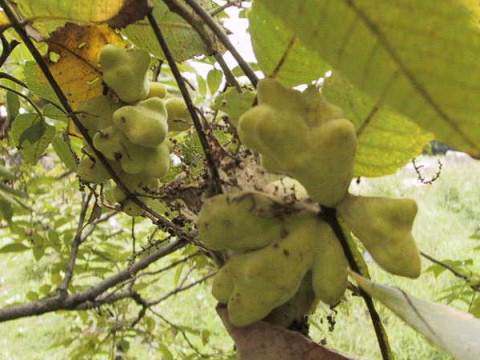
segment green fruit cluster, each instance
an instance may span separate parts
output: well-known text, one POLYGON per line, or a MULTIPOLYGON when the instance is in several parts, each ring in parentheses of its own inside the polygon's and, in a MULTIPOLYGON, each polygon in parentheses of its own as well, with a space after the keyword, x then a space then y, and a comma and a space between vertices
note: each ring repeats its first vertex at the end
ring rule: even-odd
MULTIPOLYGON (((336 213, 343 223, 363 244, 378 264, 391 273, 412 278, 418 277, 421 271, 420 256, 412 235, 412 228, 418 207, 413 200, 354 196, 347 193, 352 177, 357 143, 355 128, 339 108, 327 102, 315 87, 310 86, 303 92, 285 88, 275 80, 263 79, 258 84, 258 104, 239 118, 238 133, 243 143, 262 155, 263 165, 267 170, 290 176, 264 187, 266 192, 292 194, 295 199, 304 201, 308 196, 327 208, 336 208, 336 213)), ((336 304, 345 292, 347 281, 347 262, 339 241, 329 225, 318 215, 306 212, 286 212, 280 200, 267 194, 252 192, 219 195, 205 201, 199 216, 198 226, 201 239, 210 248, 228 253, 231 257, 215 277, 212 293, 219 302, 227 304, 231 323, 237 326, 244 326, 261 319, 285 326, 309 312, 318 300, 330 305, 336 304)))
POLYGON ((235 326, 244 326, 271 315, 272 321, 282 323, 303 315, 319 300, 331 305, 338 303, 346 288, 347 282, 347 263, 339 243, 329 225, 316 214, 309 212, 292 212, 281 203, 279 199, 259 192, 243 192, 234 194, 222 194, 209 199, 205 202, 199 215, 198 224, 200 238, 205 244, 213 249, 233 252, 232 256, 215 277, 212 293, 219 302, 228 304, 230 320, 235 326), (298 300, 302 304, 295 304, 298 300))
POLYGON ((419 276, 421 271, 420 256, 411 232, 417 209, 415 200, 350 196, 347 192, 352 177, 356 148, 356 134, 352 123, 346 119, 342 110, 326 101, 315 87, 311 86, 302 92, 286 88, 273 79, 264 79, 259 82, 258 91, 258 105, 249 110, 240 118, 238 132, 243 144, 261 153, 264 166, 268 170, 289 175, 299 181, 307 191, 308 195, 325 207, 337 207, 337 213, 344 221, 349 230, 360 240, 378 264, 393 274, 414 278, 419 276))
MULTIPOLYGON (((158 187, 158 179, 167 173, 170 163, 169 148, 166 141, 171 116, 167 113, 167 97, 167 91, 164 85, 146 80, 150 62, 150 55, 142 50, 128 50, 107 44, 100 52, 100 64, 102 68, 104 81, 120 100, 116 102, 109 96, 100 96, 82 104, 79 109, 79 119, 92 137, 94 147, 103 154, 127 188, 138 196, 146 196, 148 191, 155 191, 158 187)), ((84 182, 103 183, 111 177, 102 164, 93 155, 93 150, 86 145, 87 156, 79 163, 78 174, 84 182)), ((116 188, 114 192, 114 199, 121 204, 123 211, 132 216, 142 215, 143 210, 129 198, 128 200, 120 189, 116 188)), ((180 116, 173 111, 172 115, 176 117, 180 116)), ((177 112, 181 104, 177 104, 177 112)))

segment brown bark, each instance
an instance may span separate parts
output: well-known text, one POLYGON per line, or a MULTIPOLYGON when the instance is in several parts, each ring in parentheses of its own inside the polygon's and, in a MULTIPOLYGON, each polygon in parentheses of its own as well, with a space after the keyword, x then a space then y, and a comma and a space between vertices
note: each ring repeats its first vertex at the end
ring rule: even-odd
POLYGON ((316 343, 299 333, 288 330, 284 328, 272 325, 266 322, 260 321, 245 327, 235 327, 230 324, 228 318, 228 311, 224 305, 218 305, 217 311, 230 335, 236 344, 239 360, 355 360, 355 359, 326 348, 316 343))

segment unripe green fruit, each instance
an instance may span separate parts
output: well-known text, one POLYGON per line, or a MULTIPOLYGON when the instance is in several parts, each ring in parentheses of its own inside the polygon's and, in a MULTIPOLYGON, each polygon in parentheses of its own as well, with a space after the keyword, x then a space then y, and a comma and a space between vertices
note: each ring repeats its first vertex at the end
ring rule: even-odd
POLYGON ((192 120, 188 109, 186 104, 183 99, 175 97, 171 97, 165 101, 168 117, 168 123, 169 131, 184 131, 189 129, 192 125, 192 120))
POLYGON ((80 105, 77 111, 78 113, 78 118, 82 124, 88 130, 92 132, 105 128, 109 126, 113 125, 112 117, 115 110, 119 108, 119 105, 114 103, 111 99, 105 96, 101 96, 92 99, 80 105))
POLYGON ((222 251, 228 250, 241 251, 248 251, 264 247, 281 238, 283 229, 282 219, 274 216, 282 206, 274 197, 258 192, 224 193, 205 200, 199 215, 197 224, 200 238, 209 248, 222 251))
POLYGON ((77 169, 77 173, 81 180, 86 182, 93 183, 102 183, 106 181, 111 178, 110 174, 108 172, 105 167, 101 164, 99 160, 90 157, 86 157, 79 162, 77 169))
POLYGON ((128 50, 109 44, 103 47, 100 53, 100 62, 103 72, 103 81, 111 88, 112 88, 121 100, 128 103, 132 103, 145 98, 149 92, 149 82, 147 78, 147 74, 150 64, 151 59, 148 53, 139 49, 132 49, 128 50))
POLYGON ((276 195, 274 196, 285 197, 291 196, 300 201, 308 199, 308 194, 306 190, 302 184, 298 181, 290 177, 286 177, 275 181, 268 184, 264 189, 266 192, 276 195))
POLYGON ((146 162, 144 172, 145 175, 152 178, 160 178, 166 175, 169 169, 170 165, 170 153, 168 145, 166 142, 164 142, 158 146, 147 154, 146 162))
POLYGON ((309 149, 317 149, 317 151, 310 154, 308 152, 304 158, 304 163, 296 168, 290 169, 290 174, 301 182, 305 187, 312 198, 316 200, 322 205, 329 207, 334 207, 340 203, 346 194, 353 175, 353 169, 357 144, 355 128, 349 120, 345 119, 339 119, 330 121, 318 127, 313 128, 306 139, 309 149))
POLYGON ((234 291, 231 296, 228 306, 229 315, 231 323, 236 326, 244 326, 267 316, 272 310, 288 301, 298 290, 303 279, 314 260, 316 254, 317 226, 318 220, 314 216, 294 219, 287 228, 288 235, 282 240, 256 252, 246 254, 240 256, 249 256, 244 265, 242 278, 236 281, 234 291))
POLYGON ((122 149, 121 139, 124 135, 114 126, 109 126, 109 127, 98 130, 93 137, 93 143, 95 148, 104 154, 104 156, 111 160, 118 160, 119 157, 121 157, 122 149))
POLYGON ((142 216, 145 211, 138 205, 131 200, 126 200, 122 203, 121 210, 124 212, 128 215, 133 217, 138 216, 142 216))
POLYGON ((161 99, 165 98, 167 94, 167 90, 166 86, 161 83, 157 82, 150 82, 150 89, 148 95, 146 96, 147 100, 148 98, 157 97, 161 99))
POLYGON ((219 280, 214 280, 214 296, 218 296, 220 301, 224 302, 228 299, 228 309, 230 321, 234 326, 244 326, 264 318, 275 308, 285 303, 297 293, 303 278, 312 265, 317 253, 318 218, 313 215, 301 215, 288 218, 280 240, 260 250, 233 256, 220 272, 219 280))
POLYGON ((262 154, 263 164, 266 169, 273 172, 283 173, 299 180, 308 192, 309 196, 316 200, 323 206, 334 207, 344 198, 353 175, 353 168, 357 144, 355 128, 349 120, 340 118, 343 114, 342 110, 326 101, 315 87, 310 87, 303 93, 285 88, 279 83, 271 79, 260 80, 258 91, 259 105, 252 108, 239 118, 238 135, 245 145, 262 154))
POLYGON ((322 221, 320 226, 319 245, 318 254, 312 268, 312 284, 316 297, 328 305, 336 305, 341 299, 346 289, 348 282, 347 268, 348 264, 341 246, 338 239, 330 227, 328 223, 322 221))
POLYGON ((310 270, 305 276, 296 294, 284 304, 273 310, 264 320, 272 324, 286 328, 287 328, 296 322, 299 323, 303 320, 305 316, 313 312, 318 302, 315 297, 315 294, 312 287, 312 275, 310 270))
POLYGON ((122 168, 126 173, 133 174, 138 174, 145 171, 148 165, 148 159, 156 150, 154 149, 138 145, 131 142, 126 138, 121 140, 122 149, 121 154, 120 161, 122 168))
POLYGON ((117 110, 113 115, 113 120, 115 124, 127 137, 132 143, 147 147, 156 147, 162 143, 166 138, 168 129, 166 108, 163 100, 156 98, 152 98, 140 102, 133 106, 125 106, 117 110))
POLYGON ((421 262, 420 255, 411 232, 413 224, 417 211, 417 205, 414 200, 406 199, 393 199, 381 197, 365 197, 348 195, 338 207, 338 214, 343 219, 350 230, 355 234, 379 265, 392 274, 414 278, 418 277, 421 272, 421 262))

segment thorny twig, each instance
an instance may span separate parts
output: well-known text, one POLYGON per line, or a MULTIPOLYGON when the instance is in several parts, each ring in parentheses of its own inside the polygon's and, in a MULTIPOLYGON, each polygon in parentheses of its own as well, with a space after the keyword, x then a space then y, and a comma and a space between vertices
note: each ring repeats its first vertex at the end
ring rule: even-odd
POLYGON ((436 173, 431 179, 428 180, 422 176, 420 169, 424 167, 423 165, 417 165, 415 159, 413 159, 412 162, 414 169, 418 176, 418 179, 421 183, 429 185, 433 184, 436 180, 440 177, 443 165, 441 161, 438 158, 437 161, 438 165, 438 169, 436 173))

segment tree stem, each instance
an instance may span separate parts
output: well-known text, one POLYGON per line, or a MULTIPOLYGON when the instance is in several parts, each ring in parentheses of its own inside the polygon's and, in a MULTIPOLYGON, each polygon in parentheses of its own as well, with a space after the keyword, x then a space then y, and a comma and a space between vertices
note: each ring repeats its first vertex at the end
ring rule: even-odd
POLYGON ((177 66, 174 58, 165 39, 153 14, 151 10, 147 15, 148 20, 155 34, 177 83, 188 108, 201 143, 205 156, 208 168, 209 168, 213 191, 214 194, 219 194, 223 192, 221 185, 221 180, 213 156, 213 152, 210 144, 207 139, 202 125, 182 76, 177 66))
MULTIPOLYGON (((360 288, 359 292, 365 302, 370 315, 382 356, 383 360, 392 360, 390 348, 388 342, 388 338, 381 321, 381 319, 375 307, 372 297, 360 288)), ((350 267, 356 273, 361 274, 361 271, 348 244, 346 237, 337 218, 336 208, 322 208, 322 213, 334 232, 336 236, 339 240, 350 267)))

